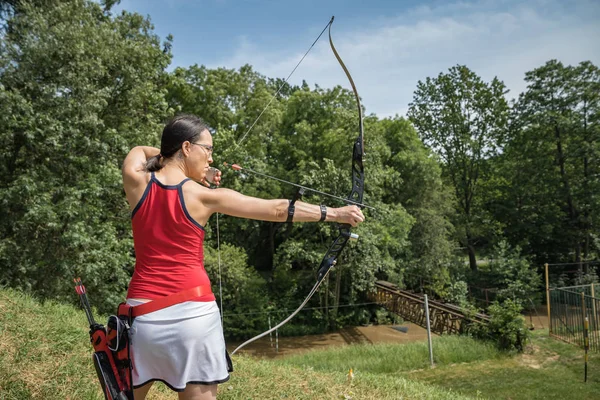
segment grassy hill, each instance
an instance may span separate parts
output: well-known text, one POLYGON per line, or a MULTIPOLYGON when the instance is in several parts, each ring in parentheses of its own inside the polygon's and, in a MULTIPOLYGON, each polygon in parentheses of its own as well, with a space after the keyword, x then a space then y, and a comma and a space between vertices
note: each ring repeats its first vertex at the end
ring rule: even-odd
MULTIPOLYGON (((592 357, 588 384, 582 383, 583 373, 582 351, 537 334, 527 354, 511 356, 498 352, 491 345, 460 337, 442 337, 434 341, 436 368, 429 370, 427 348, 425 343, 346 346, 292 356, 277 360, 258 360, 244 356, 234 356, 235 371, 230 381, 219 387, 219 399, 505 399, 587 399, 600 398, 600 356, 592 357), (347 377, 348 369, 352 367, 356 375, 350 384, 347 377)), ((12 290, 0 290, 0 399, 101 399, 101 393, 90 358, 92 350, 89 341, 87 321, 83 312, 75 307, 52 303, 41 304, 28 296, 12 290)), ((148 399, 176 399, 176 395, 157 383, 148 399)))

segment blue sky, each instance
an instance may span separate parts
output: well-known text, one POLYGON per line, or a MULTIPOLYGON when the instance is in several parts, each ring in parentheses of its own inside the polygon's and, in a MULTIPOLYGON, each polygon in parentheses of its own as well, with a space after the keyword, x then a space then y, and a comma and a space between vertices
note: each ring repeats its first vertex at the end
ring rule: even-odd
MULTIPOLYGON (((524 74, 553 58, 572 65, 588 59, 600 67, 600 0, 594 0, 461 0, 438 1, 322 0, 122 0, 114 12, 122 9, 150 16, 157 35, 164 39, 169 33, 174 36, 172 67, 199 64, 214 68, 218 67, 237 68, 247 63, 266 76, 286 78, 333 14, 336 18, 332 30, 334 44, 352 74, 368 114, 374 113, 381 117, 405 114, 418 81, 438 74, 457 64, 464 64, 487 81, 495 76, 504 81, 510 91, 508 98, 516 97, 525 89, 524 74)), ((289 81, 298 85, 304 78, 309 84, 324 87, 339 85, 349 88, 347 79, 334 57, 324 34, 289 81)))

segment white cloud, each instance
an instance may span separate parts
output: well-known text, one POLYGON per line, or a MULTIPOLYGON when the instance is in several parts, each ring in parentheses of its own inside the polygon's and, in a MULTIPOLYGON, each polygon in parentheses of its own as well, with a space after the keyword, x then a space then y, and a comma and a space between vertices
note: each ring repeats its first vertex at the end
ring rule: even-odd
MULTIPOLYGON (((482 0, 477 2, 456 2, 434 7, 421 6, 397 16, 383 17, 366 28, 355 27, 346 28, 341 20, 335 22, 332 31, 334 43, 353 77, 368 113, 375 113, 381 117, 405 114, 418 81, 438 74, 457 64, 464 64, 488 82, 496 75, 510 88, 509 98, 515 97, 525 89, 524 74, 551 59, 557 59, 572 66, 586 59, 600 65, 600 3, 593 0, 585 1, 536 0, 525 3, 514 1, 492 1, 482 0)), ((287 77, 307 49, 285 49, 277 51, 263 47, 244 36, 232 57, 210 67, 224 66, 234 69, 249 62, 257 71, 270 77, 287 77)), ((334 57, 324 35, 289 81, 298 85, 302 80, 324 87, 339 85, 349 88, 349 83, 334 57)))

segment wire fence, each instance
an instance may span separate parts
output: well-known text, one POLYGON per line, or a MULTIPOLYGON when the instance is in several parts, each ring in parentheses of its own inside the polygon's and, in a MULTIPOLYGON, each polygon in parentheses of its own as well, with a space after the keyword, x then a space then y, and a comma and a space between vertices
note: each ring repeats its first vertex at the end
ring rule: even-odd
POLYGON ((585 343, 585 336, 584 332, 585 318, 588 318, 588 328, 589 348, 591 351, 600 352, 600 298, 591 296, 600 292, 600 284, 591 284, 589 285, 584 285, 550 289, 549 297, 550 303, 550 335, 569 343, 584 347, 585 343))

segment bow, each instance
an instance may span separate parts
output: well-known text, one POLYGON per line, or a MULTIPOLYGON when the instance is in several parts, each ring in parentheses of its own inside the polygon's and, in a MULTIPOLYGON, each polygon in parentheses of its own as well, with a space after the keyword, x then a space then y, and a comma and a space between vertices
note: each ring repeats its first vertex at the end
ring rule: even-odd
MULTIPOLYGON (((363 154, 363 118, 362 109, 359 96, 353 80, 349 72, 338 53, 333 43, 331 35, 331 26, 334 20, 333 16, 328 24, 329 30, 329 43, 334 54, 349 80, 356 98, 358 109, 358 125, 359 133, 357 138, 354 142, 352 160, 352 189, 346 200, 348 203, 357 205, 361 208, 366 207, 363 203, 364 181, 363 154)), ((274 327, 248 340, 237 347, 232 353, 232 355, 248 344, 265 336, 281 327, 295 316, 309 301, 322 283, 332 267, 336 265, 339 256, 349 240, 354 240, 358 239, 358 235, 351 232, 351 225, 347 224, 338 224, 337 227, 339 231, 338 235, 328 249, 323 258, 320 264, 317 275, 317 281, 301 305, 290 315, 274 327)))

